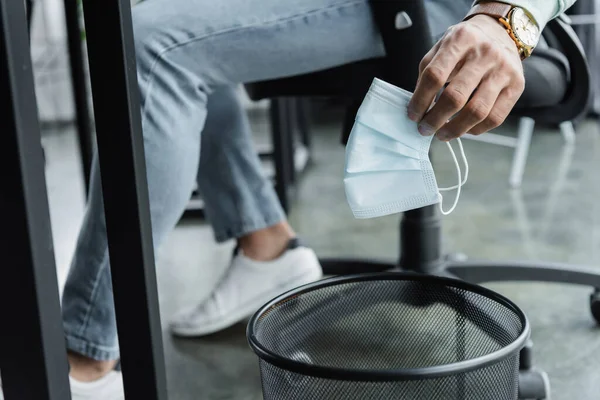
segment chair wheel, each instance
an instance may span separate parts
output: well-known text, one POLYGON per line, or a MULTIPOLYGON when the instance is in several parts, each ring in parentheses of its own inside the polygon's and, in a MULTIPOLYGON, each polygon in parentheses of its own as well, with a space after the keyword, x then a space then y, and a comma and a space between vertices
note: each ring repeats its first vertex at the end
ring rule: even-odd
POLYGON ((600 289, 596 288, 592 294, 590 296, 590 308, 592 315, 594 318, 597 324, 600 324, 600 289))
POLYGON ((549 378, 546 372, 537 369, 521 370, 519 376, 519 400, 551 400, 551 391, 549 378))

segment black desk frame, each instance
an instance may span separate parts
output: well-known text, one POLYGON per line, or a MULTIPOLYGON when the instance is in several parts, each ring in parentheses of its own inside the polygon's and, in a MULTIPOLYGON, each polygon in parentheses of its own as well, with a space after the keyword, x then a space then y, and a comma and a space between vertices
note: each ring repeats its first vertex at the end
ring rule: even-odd
POLYGON ((0 132, 3 137, 0 153, 2 188, 0 192, 0 218, 4 235, 0 241, 0 250, 4 257, 0 272, 0 317, 5 324, 0 331, 0 368, 6 400, 35 399, 65 400, 70 398, 68 387, 66 350, 61 326, 60 305, 47 198, 39 127, 29 46, 25 3, 21 0, 0 0, 0 132))
MULTIPOLYGON (((6 400, 40 399, 69 400, 66 354, 60 311, 39 129, 29 48, 25 4, 22 0, 0 0, 0 132, 8 138, 0 148, 3 184, 0 200, 3 230, 11 235, 0 241, 6 262, 0 270, 0 317, 14 329, 3 329, 0 335, 0 368, 6 400)), ((166 400, 166 381, 157 292, 138 92, 130 4, 128 0, 84 0, 90 69, 96 125, 96 132, 111 263, 112 280, 126 397, 130 399, 166 400)))

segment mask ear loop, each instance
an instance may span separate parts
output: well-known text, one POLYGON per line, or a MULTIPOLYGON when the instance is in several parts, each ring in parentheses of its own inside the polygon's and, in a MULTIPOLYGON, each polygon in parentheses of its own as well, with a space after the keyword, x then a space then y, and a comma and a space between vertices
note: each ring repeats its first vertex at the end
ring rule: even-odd
POLYGON ((455 153, 452 147, 448 141, 446 143, 453 159, 457 171, 458 179, 458 184, 451 187, 437 189, 441 192, 444 191, 457 190, 456 196, 454 202, 452 206, 448 211, 444 211, 443 206, 443 197, 441 193, 439 193, 440 203, 440 210, 443 215, 448 215, 453 212, 457 205, 460 197, 461 191, 461 187, 467 182, 469 171, 469 167, 468 163, 461 140, 458 137, 457 141, 459 146, 461 156, 463 160, 465 167, 465 172, 464 181, 462 178, 461 169, 459 164, 455 153))

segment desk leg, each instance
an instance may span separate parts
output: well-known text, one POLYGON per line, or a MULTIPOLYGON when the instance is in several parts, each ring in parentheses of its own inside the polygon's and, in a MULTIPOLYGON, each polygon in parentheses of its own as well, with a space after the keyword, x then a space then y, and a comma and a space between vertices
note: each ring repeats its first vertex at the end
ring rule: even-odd
POLYGON ((0 332, 0 371, 2 376, 5 400, 38 399, 43 400, 70 400, 66 351, 62 325, 45 178, 31 59, 29 49, 26 11, 24 1, 0 0, 0 133, 2 137, 0 148, 0 233, 0 252, 2 259, 0 266, 0 318, 2 325, 0 332))
POLYGON ((82 170, 84 177, 86 196, 89 190, 89 184, 91 167, 93 155, 93 135, 91 131, 91 125, 84 62, 82 47, 81 28, 79 21, 78 6, 78 0, 64 0, 65 18, 67 35, 68 51, 70 66, 71 80, 77 129, 82 170))
POLYGON ((96 125, 96 135, 102 183, 115 306, 126 398, 134 400, 166 400, 166 381, 152 236, 136 68, 134 42, 131 15, 131 4, 129 0, 83 0, 87 39, 90 73, 96 125))

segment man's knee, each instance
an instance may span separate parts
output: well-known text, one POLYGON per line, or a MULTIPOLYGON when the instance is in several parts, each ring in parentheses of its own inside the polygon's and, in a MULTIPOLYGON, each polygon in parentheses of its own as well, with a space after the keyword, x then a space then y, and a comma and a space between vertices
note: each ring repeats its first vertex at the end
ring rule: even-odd
POLYGON ((136 58, 137 65, 138 69, 142 74, 147 73, 152 64, 157 58, 163 50, 161 48, 161 37, 165 36, 166 25, 158 21, 161 17, 157 17, 156 13, 151 5, 151 1, 144 2, 132 8, 132 17, 136 58))

